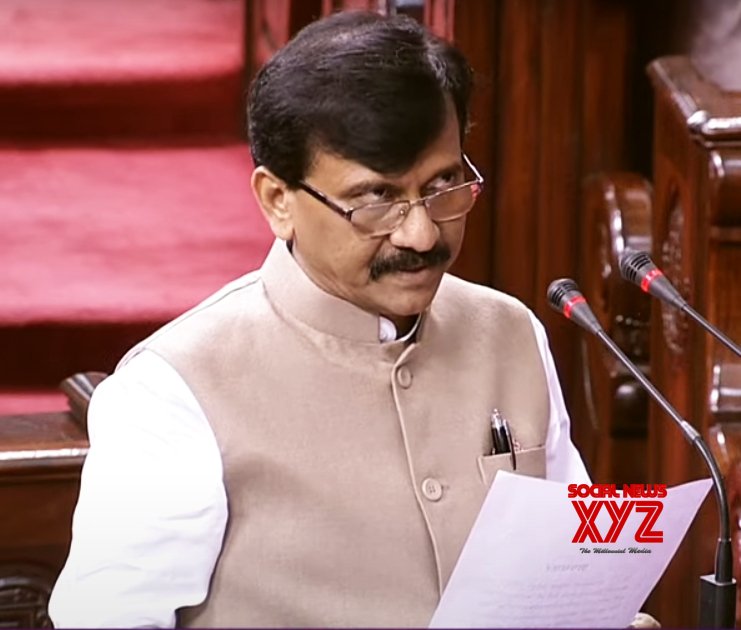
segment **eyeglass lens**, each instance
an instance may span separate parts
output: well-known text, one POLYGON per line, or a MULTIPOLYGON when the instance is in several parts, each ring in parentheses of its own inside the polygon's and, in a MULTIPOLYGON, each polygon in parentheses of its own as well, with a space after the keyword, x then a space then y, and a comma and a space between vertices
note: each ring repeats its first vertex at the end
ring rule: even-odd
MULTIPOLYGON (((394 231, 404 220, 410 209, 410 202, 405 201, 397 203, 366 207, 358 209, 352 216, 352 222, 359 228, 373 235, 378 235, 394 231)), ((456 219, 464 215, 472 208, 478 189, 478 184, 474 183, 442 192, 429 198, 426 203, 427 211, 432 221, 443 221, 456 219)))

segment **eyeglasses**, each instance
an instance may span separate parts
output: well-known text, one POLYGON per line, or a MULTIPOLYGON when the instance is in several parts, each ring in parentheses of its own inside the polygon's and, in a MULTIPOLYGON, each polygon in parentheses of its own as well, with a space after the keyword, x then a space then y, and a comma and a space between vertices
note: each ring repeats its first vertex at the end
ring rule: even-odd
POLYGON ((483 188, 484 179, 468 157, 463 153, 463 160, 474 175, 474 179, 414 200, 400 200, 388 202, 366 204, 353 208, 344 208, 321 192, 303 181, 298 184, 302 190, 347 220, 368 238, 383 236, 394 232, 403 222, 414 206, 423 205, 426 209, 431 220, 437 223, 450 221, 460 218, 470 211, 483 188))

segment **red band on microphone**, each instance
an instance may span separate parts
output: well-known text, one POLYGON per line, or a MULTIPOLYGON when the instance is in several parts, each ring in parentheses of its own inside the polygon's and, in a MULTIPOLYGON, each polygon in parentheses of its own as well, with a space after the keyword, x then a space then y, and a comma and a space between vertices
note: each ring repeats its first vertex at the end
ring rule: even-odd
POLYGON ((566 303, 563 308, 563 313, 565 317, 570 318, 573 307, 581 303, 587 302, 584 296, 579 295, 573 298, 566 303))
POLYGON ((658 277, 663 275, 662 270, 655 268, 647 273, 647 275, 642 279, 640 287, 645 292, 649 292, 649 288, 652 282, 658 277))

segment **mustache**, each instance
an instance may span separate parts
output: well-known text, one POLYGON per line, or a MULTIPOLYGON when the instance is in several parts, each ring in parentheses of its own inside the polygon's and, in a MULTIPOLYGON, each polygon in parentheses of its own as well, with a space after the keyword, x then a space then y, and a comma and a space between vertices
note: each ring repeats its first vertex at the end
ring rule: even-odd
POLYGON ((433 248, 425 252, 420 252, 410 249, 402 249, 393 255, 373 260, 370 266, 370 276, 372 281, 377 281, 384 275, 391 273, 409 271, 415 271, 425 268, 438 266, 449 261, 451 257, 451 252, 449 247, 443 243, 437 243, 433 248))

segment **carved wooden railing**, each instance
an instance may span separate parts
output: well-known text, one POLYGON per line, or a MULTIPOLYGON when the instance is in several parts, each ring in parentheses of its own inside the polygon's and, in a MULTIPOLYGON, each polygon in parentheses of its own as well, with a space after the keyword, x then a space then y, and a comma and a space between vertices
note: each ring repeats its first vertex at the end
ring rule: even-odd
POLYGON ((0 566, 0 628, 48 628, 52 625, 47 613, 47 604, 56 575, 52 572, 31 564, 8 564, 0 566))
MULTIPOLYGON (((618 264, 619 258, 626 249, 650 249, 651 185, 640 176, 628 173, 610 173, 592 177, 585 183, 582 243, 581 288, 605 330, 628 356, 644 370, 648 370, 649 301, 646 296, 633 290, 621 279, 618 264)), ((581 356, 584 387, 585 410, 595 437, 592 441, 588 460, 592 462, 592 475, 601 482, 626 483, 644 481, 645 473, 648 404, 645 392, 594 336, 583 335, 581 339, 581 356)))
POLYGON ((60 388, 68 394, 71 411, 65 412, 0 417, 0 628, 25 628, 50 627, 46 606, 54 582, 65 561, 70 542, 72 514, 77 500, 81 468, 88 448, 86 429, 87 408, 93 389, 106 375, 100 373, 85 373, 66 379, 60 388))

